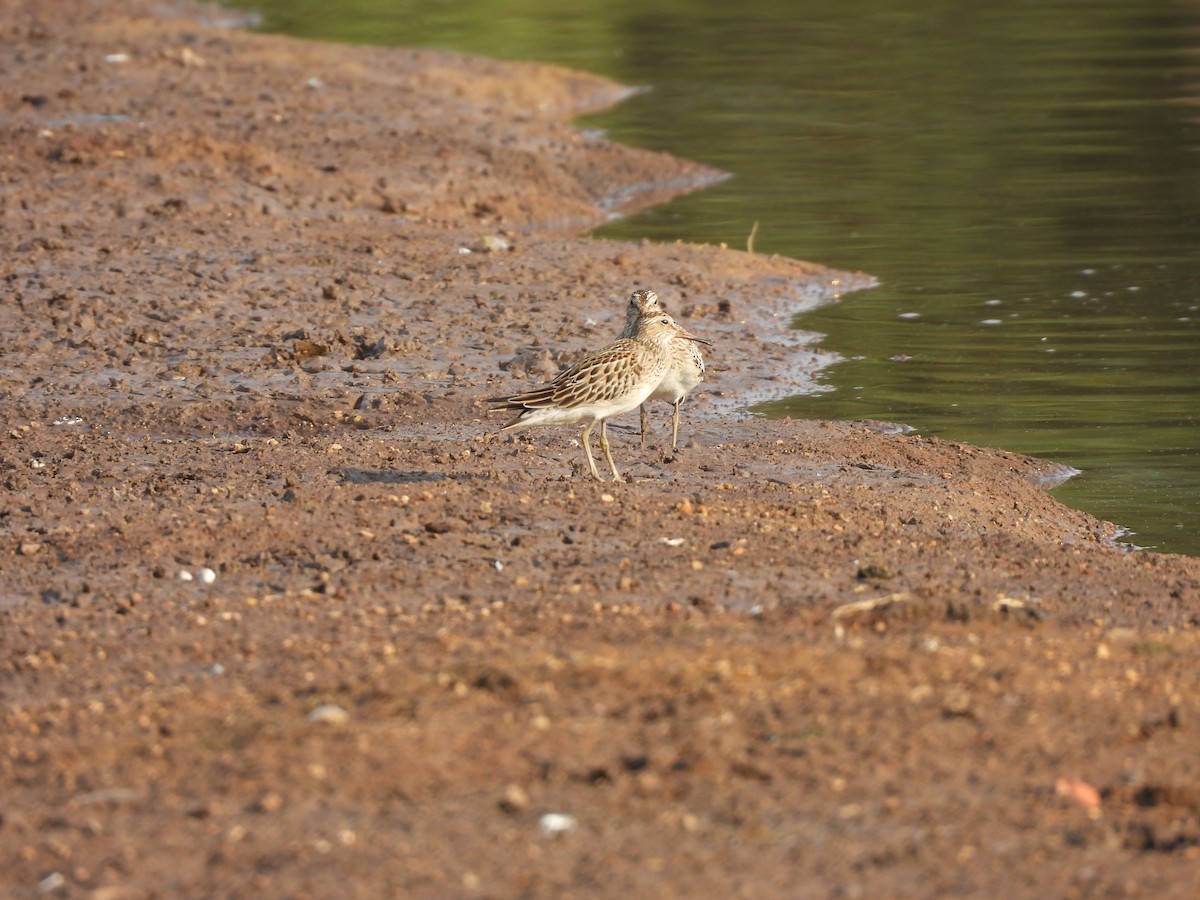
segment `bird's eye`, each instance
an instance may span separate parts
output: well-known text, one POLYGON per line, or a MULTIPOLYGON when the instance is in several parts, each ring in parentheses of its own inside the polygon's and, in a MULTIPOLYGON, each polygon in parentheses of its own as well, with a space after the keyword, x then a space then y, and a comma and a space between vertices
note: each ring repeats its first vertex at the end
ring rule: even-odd
POLYGON ((660 320, 661 324, 665 325, 670 323, 670 319, 665 317, 660 320))

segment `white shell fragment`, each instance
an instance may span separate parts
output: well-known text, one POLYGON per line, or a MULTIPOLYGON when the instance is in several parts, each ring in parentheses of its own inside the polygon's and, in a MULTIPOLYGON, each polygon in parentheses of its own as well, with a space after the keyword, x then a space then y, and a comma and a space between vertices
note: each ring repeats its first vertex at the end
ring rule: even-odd
POLYGON ((568 814, 558 813, 548 813, 539 818, 539 829, 546 838, 554 838, 573 830, 577 827, 578 823, 575 817, 568 814))

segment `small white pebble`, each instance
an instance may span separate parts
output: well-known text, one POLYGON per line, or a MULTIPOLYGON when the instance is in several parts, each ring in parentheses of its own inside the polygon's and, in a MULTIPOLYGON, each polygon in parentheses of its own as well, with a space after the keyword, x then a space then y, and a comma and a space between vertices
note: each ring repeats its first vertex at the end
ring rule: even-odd
POLYGON ((504 565, 502 561, 498 559, 494 559, 492 562, 494 569, 498 572, 503 571, 504 565))
POLYGON ((105 61, 109 63, 118 64, 128 62, 130 58, 128 54, 124 53, 113 53, 105 56, 105 61))
POLYGON ((180 570, 177 575, 178 580, 189 582, 193 580, 193 574, 187 570, 180 570))
POLYGON ((210 585, 214 583, 216 579, 216 575, 215 571, 208 567, 203 567, 197 572, 197 577, 200 582, 206 585, 210 585))
POLYGON ((685 539, 681 537, 671 538, 663 537, 660 538, 660 542, 670 547, 677 547, 681 546, 685 543, 685 539))
POLYGON ((219 676, 225 674, 226 670, 222 663, 214 663, 209 670, 211 674, 219 676))
POLYGON ((576 818, 568 814, 558 813, 548 813, 539 818, 539 829, 545 837, 552 838, 573 830, 578 826, 576 818))
POLYGON ((66 882, 65 878, 61 873, 56 871, 48 875, 38 883, 37 887, 38 893, 48 893, 57 891, 64 887, 66 882))
POLYGON ((324 82, 319 77, 314 76, 307 79, 305 85, 310 89, 316 90, 324 87, 324 82))
POLYGON ((345 725, 350 719, 349 713, 341 707, 334 704, 324 704, 312 710, 307 717, 307 722, 334 725, 345 725))
POLYGON ((29 460, 29 466, 34 469, 38 470, 46 468, 46 463, 38 458, 33 458, 29 460))

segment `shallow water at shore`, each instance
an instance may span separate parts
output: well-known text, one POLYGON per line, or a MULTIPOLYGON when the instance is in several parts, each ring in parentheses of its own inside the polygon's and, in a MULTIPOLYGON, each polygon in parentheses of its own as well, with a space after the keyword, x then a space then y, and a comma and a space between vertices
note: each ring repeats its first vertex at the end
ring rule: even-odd
POLYGON ((744 244, 753 229, 755 249, 873 273, 883 284, 801 317, 796 326, 828 335, 822 346, 843 359, 824 374, 822 392, 786 397, 756 408, 769 415, 901 419, 925 433, 1044 455, 1084 471, 1058 491, 1059 498, 1130 527, 1136 545, 1200 554, 1200 266, 1193 253, 1200 240, 1200 131, 1196 121, 1200 15, 1173 2, 1130 5, 1110 0, 1082 8, 1060 0, 970 11, 932 0, 897 9, 891 4, 769 3, 719 12, 680 2, 621 3, 564 10, 538 2, 501 11, 479 4, 349 2, 332 14, 323 3, 272 0, 254 3, 268 29, 331 39, 448 47, 497 56, 551 60, 650 88, 591 121, 618 139, 711 163, 734 173, 732 179, 602 229, 604 236, 744 244))

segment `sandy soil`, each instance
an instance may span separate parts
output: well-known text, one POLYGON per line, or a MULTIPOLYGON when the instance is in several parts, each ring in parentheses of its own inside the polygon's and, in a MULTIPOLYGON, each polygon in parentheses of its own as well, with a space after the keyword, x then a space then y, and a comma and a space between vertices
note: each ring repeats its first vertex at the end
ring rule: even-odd
POLYGON ((606 217, 706 184, 721 173, 579 132, 569 118, 619 100, 624 89, 586 74, 437 53, 316 45, 241 32, 220 11, 145 0, 0 1, 0 328, 0 894, 15 897, 661 897, 1196 896, 1200 889, 1200 566, 1195 559, 1123 550, 1114 526, 1063 506, 1043 490, 1065 474, 1052 463, 903 433, 887 424, 760 420, 743 407, 803 387, 824 358, 809 336, 786 329, 793 312, 871 283, 868 276, 718 248, 599 242, 580 235, 606 217), (500 437, 481 400, 528 386, 616 335, 629 291, 652 286, 691 331, 711 340, 709 379, 684 410, 684 448, 670 453, 664 405, 647 449, 618 429, 613 450, 634 484, 593 483, 572 429, 500 437))

